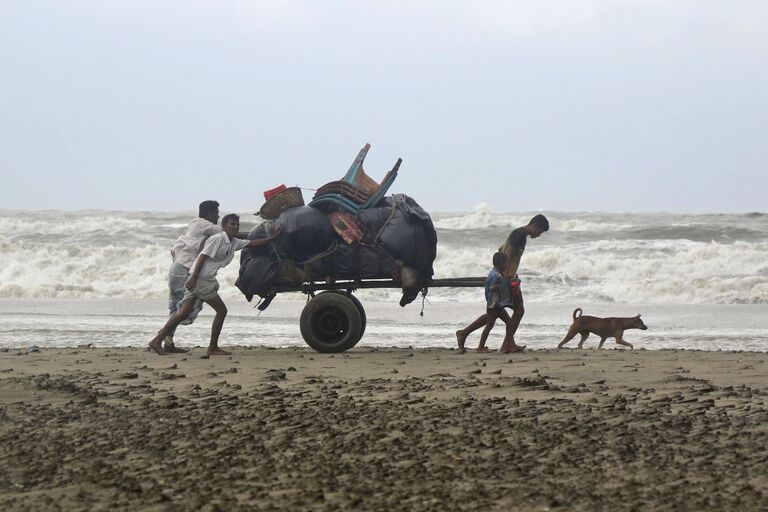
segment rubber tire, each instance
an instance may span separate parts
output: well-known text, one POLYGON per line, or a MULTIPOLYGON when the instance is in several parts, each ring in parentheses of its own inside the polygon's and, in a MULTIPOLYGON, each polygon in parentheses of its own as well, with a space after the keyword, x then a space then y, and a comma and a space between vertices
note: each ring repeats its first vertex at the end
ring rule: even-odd
POLYGON ((358 310, 360 314, 361 318, 361 326, 360 339, 363 336, 367 325, 367 316, 361 301, 350 292, 345 292, 338 290, 328 290, 319 293, 319 295, 326 293, 336 293, 341 294, 350 299, 354 303, 358 310))
POLYGON ((322 353, 338 353, 343 352, 355 346, 362 336, 363 324, 359 309, 354 300, 344 293, 320 293, 307 303, 302 311, 300 319, 300 331, 306 343, 315 350, 322 353))

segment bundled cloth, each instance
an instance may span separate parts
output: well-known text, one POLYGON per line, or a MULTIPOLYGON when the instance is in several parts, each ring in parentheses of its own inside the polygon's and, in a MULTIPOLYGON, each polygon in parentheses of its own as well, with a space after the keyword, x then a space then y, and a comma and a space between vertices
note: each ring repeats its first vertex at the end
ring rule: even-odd
POLYGON ((333 282, 338 280, 393 279, 403 287, 402 306, 413 301, 422 287, 428 284, 433 275, 433 263, 436 256, 437 237, 430 215, 411 198, 400 193, 383 199, 378 206, 359 210, 354 216, 348 213, 325 212, 317 208, 300 206, 283 210, 277 218, 263 223, 250 232, 249 239, 265 238, 272 222, 280 227, 282 234, 273 244, 256 248, 247 248, 242 251, 239 276, 236 285, 250 302, 256 294, 269 301, 274 297, 273 288, 283 285, 297 285, 310 282, 333 282))

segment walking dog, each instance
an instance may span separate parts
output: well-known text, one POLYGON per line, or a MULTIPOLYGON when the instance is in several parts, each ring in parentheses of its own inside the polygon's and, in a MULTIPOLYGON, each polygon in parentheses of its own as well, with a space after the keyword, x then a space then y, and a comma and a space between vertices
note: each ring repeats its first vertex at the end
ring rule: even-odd
POLYGON ((581 339, 577 347, 581 349, 590 332, 602 337, 597 349, 601 349, 606 339, 610 337, 614 337, 617 344, 633 348, 632 344, 623 340, 623 332, 627 329, 637 329, 646 330, 647 326, 642 321, 639 313, 636 317, 624 318, 613 317, 607 318, 601 318, 590 316, 582 316, 582 308, 576 308, 573 313, 573 322, 568 331, 565 337, 557 347, 561 348, 578 334, 581 334, 581 339))

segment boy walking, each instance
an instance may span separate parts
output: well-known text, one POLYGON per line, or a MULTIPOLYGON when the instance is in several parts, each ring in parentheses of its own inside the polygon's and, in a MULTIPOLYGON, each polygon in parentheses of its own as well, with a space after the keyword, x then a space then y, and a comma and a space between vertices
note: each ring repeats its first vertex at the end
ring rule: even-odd
MULTIPOLYGON (((522 255, 526 246, 528 237, 537 238, 543 233, 549 230, 549 221, 544 215, 538 214, 531 219, 529 223, 510 232, 506 240, 499 251, 505 254, 506 260, 502 273, 508 284, 513 314, 507 325, 507 331, 500 351, 504 353, 522 352, 525 346, 515 344, 514 336, 525 311, 519 276, 517 274, 522 255)), ((467 336, 488 322, 488 315, 484 314, 465 328, 455 332, 459 349, 463 352, 467 336)))
POLYGON ((162 340, 178 326, 194 309, 199 302, 204 302, 210 305, 216 313, 213 321, 209 346, 207 351, 208 355, 228 355, 232 353, 218 348, 218 340, 227 312, 226 307, 218 293, 219 284, 215 277, 219 269, 228 265, 234 259, 234 253, 248 246, 257 247, 267 244, 279 236, 280 228, 276 228, 272 235, 258 240, 243 240, 235 238, 239 232, 239 216, 230 213, 222 219, 223 232, 208 238, 202 250, 192 265, 192 275, 186 283, 186 289, 178 311, 172 315, 149 344, 149 348, 160 355, 166 355, 173 352, 166 351, 162 345, 162 340))
MULTIPOLYGON (((507 258, 503 252, 496 252, 493 257, 493 268, 489 273, 485 283, 486 313, 486 324, 481 336, 476 352, 491 352, 486 346, 487 338, 494 326, 497 318, 501 318, 504 323, 508 326, 510 321, 510 316, 503 308, 511 306, 509 287, 506 280, 503 275, 503 270, 506 264, 507 258)), ((459 348, 464 352, 464 347, 459 348)))

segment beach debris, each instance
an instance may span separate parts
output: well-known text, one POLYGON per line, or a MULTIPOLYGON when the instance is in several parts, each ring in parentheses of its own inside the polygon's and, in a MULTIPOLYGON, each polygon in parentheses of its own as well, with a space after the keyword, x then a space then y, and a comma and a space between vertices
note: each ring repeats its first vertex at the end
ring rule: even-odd
POLYGON ((528 387, 543 386, 547 386, 548 384, 547 380, 543 376, 539 375, 535 377, 526 377, 522 379, 519 379, 519 383, 521 386, 528 387))
POLYGON ((119 378, 126 379, 134 379, 138 378, 138 374, 136 373, 125 373, 119 378))
POLYGON ((32 353, 39 352, 41 351, 40 347, 33 345, 27 349, 27 353, 32 353))
POLYGON ((187 377, 183 374, 163 373, 162 373, 158 375, 158 379, 161 380, 173 380, 187 377))
POLYGON ((267 375, 267 379, 271 381, 285 380, 287 377, 285 372, 281 370, 275 369, 270 369, 266 371, 267 375))

